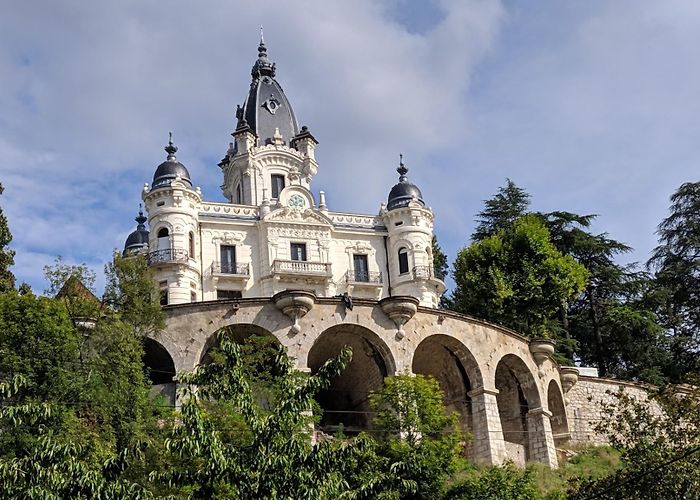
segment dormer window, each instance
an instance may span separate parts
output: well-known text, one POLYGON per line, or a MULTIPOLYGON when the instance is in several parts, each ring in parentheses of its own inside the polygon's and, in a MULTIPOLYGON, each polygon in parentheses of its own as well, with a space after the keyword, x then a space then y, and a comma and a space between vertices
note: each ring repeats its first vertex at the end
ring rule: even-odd
POLYGON ((271 177, 271 197, 275 199, 278 198, 281 192, 285 186, 285 179, 284 175, 274 174, 271 177))

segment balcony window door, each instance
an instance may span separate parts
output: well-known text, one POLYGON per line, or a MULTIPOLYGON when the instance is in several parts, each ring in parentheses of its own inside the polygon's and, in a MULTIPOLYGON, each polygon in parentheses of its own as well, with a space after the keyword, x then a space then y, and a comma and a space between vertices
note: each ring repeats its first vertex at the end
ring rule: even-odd
POLYGON ((220 250, 220 256, 221 272, 228 274, 236 274, 236 247, 232 245, 221 245, 220 250))
POLYGON ((367 255, 361 254, 354 254, 353 256, 354 278, 356 282, 369 282, 368 260, 367 255))
POLYGON ((273 174, 271 177, 271 197, 276 200, 285 186, 285 179, 284 175, 273 174))
POLYGON ((168 228, 161 228, 157 234, 157 246, 158 250, 170 250, 171 246, 168 228))
POLYGON ((302 243, 291 243, 290 250, 291 260, 296 261, 307 261, 306 244, 302 243))

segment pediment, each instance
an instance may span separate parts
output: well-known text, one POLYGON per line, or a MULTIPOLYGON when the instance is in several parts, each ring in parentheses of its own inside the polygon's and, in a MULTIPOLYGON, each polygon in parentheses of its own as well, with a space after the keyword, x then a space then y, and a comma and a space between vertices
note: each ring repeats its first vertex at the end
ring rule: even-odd
POLYGON ((283 206, 272 211, 262 219, 267 222, 289 222, 316 225, 332 226, 331 220, 325 215, 316 209, 310 208, 299 208, 291 206, 283 206))

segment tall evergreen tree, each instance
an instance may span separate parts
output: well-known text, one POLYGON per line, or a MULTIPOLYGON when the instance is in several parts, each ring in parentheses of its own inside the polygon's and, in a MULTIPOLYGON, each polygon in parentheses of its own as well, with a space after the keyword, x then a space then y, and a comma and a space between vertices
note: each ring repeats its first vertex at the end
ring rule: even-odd
MULTIPOLYGON (((15 284, 15 278, 10 268, 14 263, 14 258, 15 252, 11 250, 7 247, 12 240, 12 236, 9 228, 7 219, 0 206, 0 293, 8 291, 14 288, 15 284)), ((4 192, 4 188, 0 182, 0 196, 4 192)))
POLYGON ((490 199, 485 201, 485 208, 478 214, 476 219, 477 225, 472 237, 472 241, 481 241, 498 233, 499 231, 508 227, 517 219, 526 214, 530 203, 530 196, 526 191, 519 187, 511 180, 507 179, 506 185, 500 188, 496 194, 490 199))
POLYGON ((700 372, 700 182, 682 184, 671 197, 670 215, 662 221, 658 228, 659 243, 647 265, 653 270, 656 285, 655 298, 658 308, 658 316, 671 338, 671 346, 676 368, 671 376, 676 380, 681 380, 690 372, 700 372))
POLYGON ((444 281, 444 280, 447 275, 449 267, 447 257, 442 250, 439 244, 438 245, 437 237, 433 235, 432 240, 432 245, 433 265, 435 276, 439 279, 444 281))

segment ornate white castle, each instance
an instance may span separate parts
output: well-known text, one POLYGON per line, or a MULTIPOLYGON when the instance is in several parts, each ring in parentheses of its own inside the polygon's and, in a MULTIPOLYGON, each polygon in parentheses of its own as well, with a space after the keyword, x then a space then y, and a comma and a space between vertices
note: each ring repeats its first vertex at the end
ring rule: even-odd
POLYGON ((375 216, 329 210, 324 193, 313 194, 310 184, 319 167, 315 158, 316 140, 307 127, 299 127, 293 109, 275 77, 275 65, 268 60, 266 48, 261 39, 247 98, 237 112, 237 125, 227 152, 220 164, 226 203, 204 201, 201 190, 194 187, 187 168, 176 159, 177 147, 169 141, 166 160, 157 167, 151 185, 146 184, 141 195, 149 217, 139 214, 137 228, 126 240, 124 255, 145 252, 159 285, 168 323, 165 331, 145 343, 145 359, 155 389, 175 403, 176 374, 206 362, 222 328, 241 339, 252 334, 270 336, 285 347, 299 370, 313 372, 347 344, 354 350, 351 364, 318 399, 324 413, 318 430, 330 433, 341 423, 347 433, 371 428, 368 394, 382 387, 384 378, 398 373, 417 373, 435 376, 445 394, 446 408, 459 414, 461 425, 473 436, 467 453, 479 461, 499 464, 508 457, 519 463, 534 460, 557 466, 556 446, 569 440, 580 443, 602 442, 591 426, 601 417, 595 402, 606 397, 606 389, 617 389, 624 384, 585 375, 552 361, 553 343, 530 340, 514 331, 437 307, 445 286, 433 270, 432 242, 434 213, 426 206, 419 189, 408 181, 406 167, 400 161, 399 179, 375 216))
POLYGON ((416 296, 425 307, 436 307, 445 285, 433 273, 432 258, 433 213, 425 204, 418 188, 408 181, 403 163, 399 167, 400 178, 376 216, 330 210, 321 191, 316 198, 310 185, 319 167, 315 157, 317 142, 306 126, 299 128, 295 114, 279 83, 275 79, 275 65, 268 61, 265 45, 261 40, 258 59, 252 69, 252 83, 246 100, 237 112, 238 123, 233 135, 234 141, 219 164, 224 178, 222 190, 229 203, 205 202, 200 189, 194 188, 188 170, 175 156, 177 148, 171 141, 165 148, 168 159, 157 167, 151 185, 144 187, 142 196, 148 215, 150 234, 146 232, 141 214, 138 228, 126 242, 125 252, 147 250, 161 288, 163 305, 220 299, 270 296, 289 288, 308 290, 322 298, 346 293, 352 297, 378 299, 391 295, 416 296))

